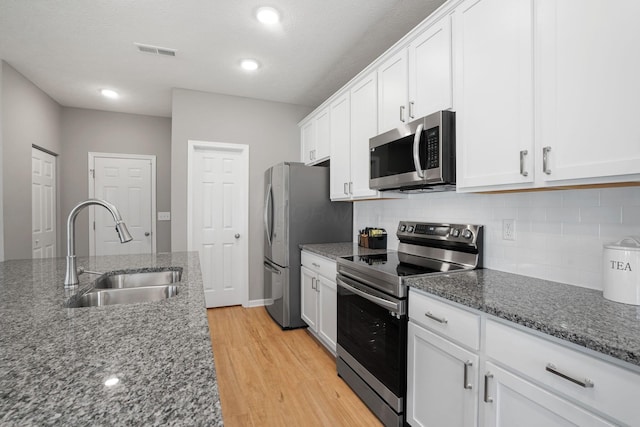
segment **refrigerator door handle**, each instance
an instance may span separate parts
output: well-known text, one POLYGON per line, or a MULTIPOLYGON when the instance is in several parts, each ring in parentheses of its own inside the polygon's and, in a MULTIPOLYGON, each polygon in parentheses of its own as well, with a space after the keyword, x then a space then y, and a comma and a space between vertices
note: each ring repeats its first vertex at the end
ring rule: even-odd
POLYGON ((268 261, 264 261, 264 268, 272 273, 280 275, 282 273, 271 265, 268 261))
POLYGON ((271 204, 272 195, 271 189, 271 185, 269 182, 265 196, 264 217, 265 232, 266 232, 268 243, 270 247, 272 244, 272 239, 271 241, 272 233, 269 218, 269 212, 271 204))

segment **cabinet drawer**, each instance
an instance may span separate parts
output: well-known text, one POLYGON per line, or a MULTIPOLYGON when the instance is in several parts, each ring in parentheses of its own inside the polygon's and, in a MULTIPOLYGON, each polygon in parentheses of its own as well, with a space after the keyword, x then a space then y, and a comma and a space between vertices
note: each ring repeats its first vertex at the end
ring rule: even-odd
POLYGON ((409 317, 415 322, 446 337, 458 342, 472 349, 479 350, 480 334, 480 316, 470 312, 440 301, 411 289, 409 297, 409 317))
POLYGON ((321 256, 315 255, 305 251, 302 251, 301 256, 301 264, 306 267, 321 275, 334 281, 336 276, 336 262, 327 258, 321 256))
POLYGON ((638 425, 637 398, 640 394, 640 374, 636 373, 577 350, 572 349, 548 340, 488 319, 486 323, 486 353, 488 357, 542 384, 555 392, 563 394, 618 420, 626 424, 638 425))

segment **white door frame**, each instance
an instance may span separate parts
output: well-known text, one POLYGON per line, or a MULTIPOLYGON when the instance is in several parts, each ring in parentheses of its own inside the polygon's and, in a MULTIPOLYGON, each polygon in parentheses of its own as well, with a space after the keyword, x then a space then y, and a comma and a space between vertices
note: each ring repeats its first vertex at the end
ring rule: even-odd
MULTIPOLYGON (((187 188, 187 249, 190 251, 198 251, 193 246, 192 231, 193 233, 193 198, 192 193, 194 186, 191 171, 193 170, 194 164, 195 152, 202 149, 206 150, 229 151, 240 153, 241 161, 246 167, 245 173, 242 174, 244 182, 240 185, 245 197, 240 197, 240 201, 242 208, 246 215, 241 221, 248 237, 249 226, 248 222, 249 212, 249 176, 249 146, 245 144, 226 143, 194 140, 188 140, 188 160, 187 175, 188 179, 187 188)), ((248 276, 249 258, 248 253, 249 243, 248 238, 246 243, 243 247, 242 253, 243 263, 247 266, 247 270, 243 272, 244 280, 244 288, 242 292, 242 307, 248 307, 249 295, 248 276)))
MULTIPOLYGON (((54 236, 55 240, 54 251, 55 249, 54 257, 59 256, 60 250, 59 246, 61 241, 60 236, 59 217, 60 219, 59 204, 59 187, 60 189, 58 178, 58 154, 35 144, 32 144, 32 150, 35 149, 39 151, 52 156, 54 160, 53 182, 55 188, 53 194, 53 224, 52 224, 55 229, 54 236)), ((4 258, 0 257, 0 261, 4 258)), ((33 255, 33 249, 32 251, 32 257, 33 255)))
MULTIPOLYGON (((89 192, 88 197, 93 199, 95 194, 93 172, 95 165, 95 157, 116 158, 128 159, 149 160, 151 163, 151 245, 152 253, 156 254, 156 246, 157 242, 156 233, 156 219, 157 214, 156 199, 156 155, 143 155, 115 153, 88 152, 88 186, 89 192)), ((95 234, 92 225, 95 220, 94 215, 94 209, 89 209, 89 256, 95 256, 95 234)))

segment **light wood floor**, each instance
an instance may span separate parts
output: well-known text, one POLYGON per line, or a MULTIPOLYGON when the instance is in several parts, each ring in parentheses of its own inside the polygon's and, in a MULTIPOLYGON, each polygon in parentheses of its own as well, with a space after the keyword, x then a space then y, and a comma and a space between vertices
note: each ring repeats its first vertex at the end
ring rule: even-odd
POLYGON ((282 331, 269 316, 264 307, 247 309, 237 306, 207 310, 224 421, 226 426, 381 426, 378 420, 358 398, 336 373, 335 360, 304 329, 282 331))

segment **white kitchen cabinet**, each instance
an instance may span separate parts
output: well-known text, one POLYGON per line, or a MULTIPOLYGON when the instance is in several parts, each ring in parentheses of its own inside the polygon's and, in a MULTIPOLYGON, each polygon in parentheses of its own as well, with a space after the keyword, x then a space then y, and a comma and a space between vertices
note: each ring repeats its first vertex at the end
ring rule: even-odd
POLYGON ((457 160, 457 189, 491 185, 533 182, 532 163, 534 142, 533 113, 533 9, 532 0, 465 0, 455 9, 454 18, 455 72, 457 160), (523 162, 520 168, 520 155, 523 162))
POLYGON ((448 110, 453 108, 452 46, 451 21, 451 14, 447 14, 431 25, 411 42, 408 49, 409 100, 407 108, 408 121, 442 110, 448 110))
POLYGON ((330 133, 331 149, 330 188, 330 197, 332 201, 343 200, 350 200, 350 195, 348 192, 348 184, 351 180, 351 134, 350 111, 350 95, 349 91, 345 91, 331 103, 329 108, 330 112, 331 129, 330 133))
POLYGON ((484 409, 483 426, 508 427, 514 426, 525 427, 598 426, 612 426, 615 425, 555 394, 551 393, 519 376, 497 366, 490 362, 485 362, 484 379, 486 383, 483 395, 484 409))
POLYGON ((330 156, 330 129, 331 125, 330 120, 329 108, 325 108, 317 112, 301 125, 301 161, 307 164, 315 164, 327 160, 330 156))
POLYGON ((385 61, 379 66, 377 71, 378 85, 378 133, 383 133, 389 130, 394 129, 409 121, 408 114, 408 55, 406 49, 401 49, 400 51, 385 61))
POLYGON ((536 19, 537 25, 537 118, 536 176, 544 182, 539 185, 558 185, 564 180, 618 176, 618 180, 626 176, 640 174, 640 128, 637 123, 640 106, 640 58, 638 51, 640 44, 640 29, 637 20, 640 15, 640 3, 636 0, 620 0, 613 3, 605 0, 547 0, 538 2, 536 19), (546 172, 544 167, 543 154, 545 147, 549 147, 546 172))
POLYGON ((302 261, 301 274, 301 316, 304 322, 309 325, 309 331, 320 340, 325 347, 335 354, 337 338, 337 288, 335 277, 337 273, 335 261, 303 251, 301 257, 302 261))
POLYGON ((431 332, 410 321, 408 327, 408 348, 407 357, 408 369, 407 396, 407 422, 413 426, 478 426, 478 356, 446 339, 431 332))

